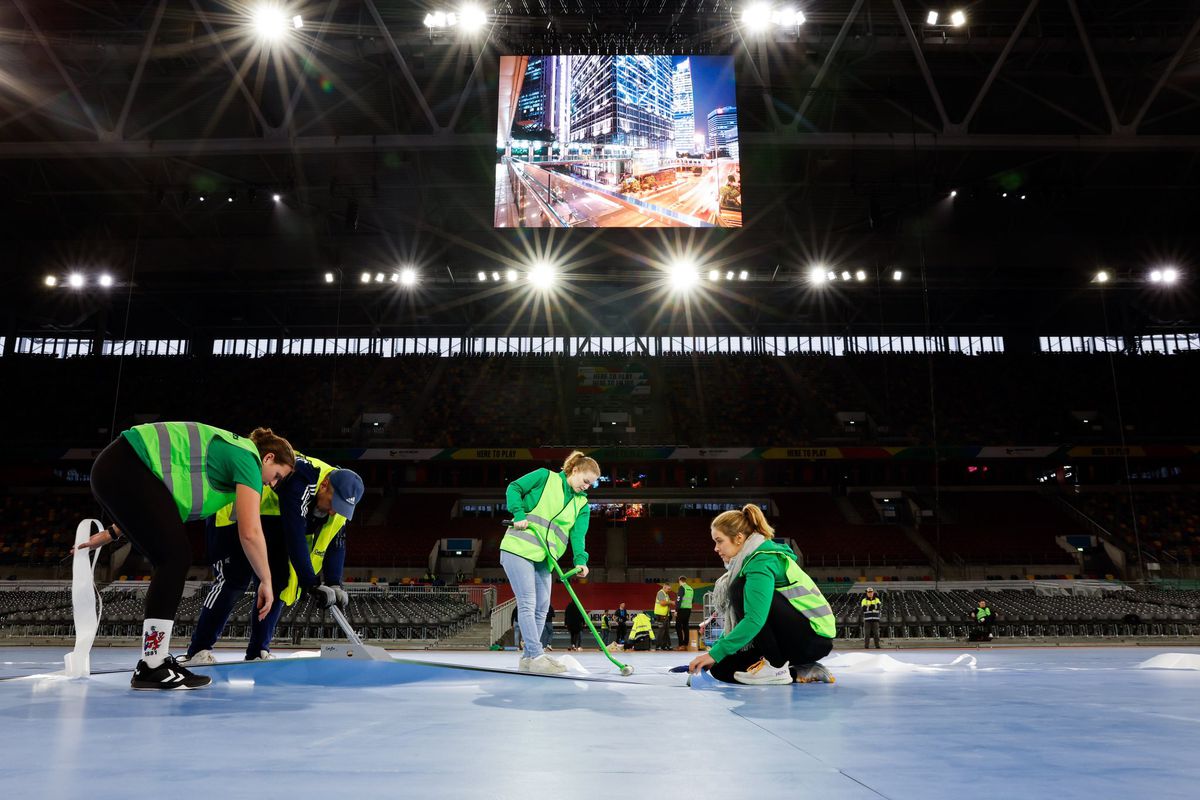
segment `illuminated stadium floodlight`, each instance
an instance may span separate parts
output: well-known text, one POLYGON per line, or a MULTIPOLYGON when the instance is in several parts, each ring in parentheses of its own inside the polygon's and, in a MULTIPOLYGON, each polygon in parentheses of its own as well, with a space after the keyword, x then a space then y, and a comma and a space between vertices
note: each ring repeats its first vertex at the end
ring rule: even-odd
POLYGON ((832 273, 827 273, 824 267, 820 266, 815 266, 809 269, 809 282, 815 284, 821 284, 825 283, 827 279, 827 275, 832 273))
POLYGON ((272 196, 273 202, 277 203, 281 202, 282 198, 282 195, 278 193, 274 193, 272 196))
POLYGON ((897 282, 903 280, 903 272, 900 270, 894 270, 892 276, 893 280, 897 282))
POLYGON ((536 265, 529 271, 528 276, 530 282, 538 289, 545 290, 551 288, 555 280, 555 271, 552 265, 541 263, 536 265))
POLYGON ((1163 282, 1163 274, 1162 270, 1156 270, 1151 271, 1149 275, 1150 282, 1159 283, 1163 282))
POLYGON ((1162 275, 1162 283, 1173 284, 1178 280, 1178 271, 1172 267, 1163 268, 1162 275))
POLYGON ((939 13, 935 10, 930 10, 927 15, 926 22, 927 25, 937 25, 939 17, 939 13))
POLYGON ((487 280, 487 276, 485 272, 479 271, 477 274, 478 281, 483 282, 487 280))
POLYGON ((866 272, 863 270, 858 270, 855 274, 856 280, 861 282, 866 280, 867 276, 866 272))
POLYGON ((518 275, 517 271, 513 269, 509 269, 506 273, 506 280, 511 283, 514 282, 518 279, 518 275))
POLYGON ((491 276, 493 281, 498 282, 500 279, 500 275, 498 271, 492 271, 491 276))
POLYGON ((98 282, 101 287, 108 288, 112 287, 114 283, 113 277, 109 274, 105 273, 98 278, 98 282))
POLYGON ((411 287, 415 285, 417 281, 417 274, 416 270, 410 267, 402 268, 399 274, 399 280, 400 284, 406 287, 411 287))
POLYGON ((470 3, 462 7, 458 15, 458 20, 460 28, 467 32, 471 32, 478 31, 486 25, 488 20, 487 13, 476 4, 470 3))
POLYGON ((708 272, 708 279, 713 282, 718 282, 721 276, 719 270, 713 269, 708 272))
POLYGON ((789 7, 777 10, 772 13, 771 19, 773 23, 780 27, 789 28, 797 27, 806 23, 806 17, 802 12, 789 7))
POLYGON ((951 198, 955 198, 957 195, 957 190, 951 190, 949 194, 950 199, 951 198))
POLYGON ((741 20, 748 30, 758 32, 765 31, 772 21, 772 14, 771 7, 765 3, 754 3, 744 9, 741 16, 741 20))
POLYGON ((360 279, 361 283, 367 284, 371 281, 371 276, 369 272, 362 272, 360 279))
POLYGON ((743 281, 747 280, 749 276, 748 270, 741 270, 739 273, 738 278, 743 281))
POLYGON ((375 283, 383 283, 385 278, 384 274, 381 272, 375 273, 375 283))
POLYGON ((69 286, 73 288, 81 288, 84 286, 85 282, 84 276, 80 273, 72 273, 68 279, 69 286))
POLYGON ((670 277, 670 282, 673 289, 677 291, 685 291, 689 290, 697 284, 700 278, 699 273, 694 264, 686 262, 681 262, 672 265, 669 271, 670 277))
POLYGON ((843 281, 847 281, 851 280, 852 274, 848 271, 844 271, 840 274, 843 281))
POLYGON ((293 28, 298 30, 302 29, 304 25, 302 16, 298 14, 293 16, 292 20, 293 28))
POLYGON ((48 287, 53 287, 57 286, 58 282, 57 278, 52 275, 47 275, 44 279, 44 285, 48 287))
POLYGON ((288 30, 288 20, 282 9, 276 5, 263 3, 252 10, 251 20, 255 31, 260 38, 270 42, 279 40, 288 30))
POLYGON ((333 272, 326 272, 324 275, 324 279, 325 283, 330 284, 334 283, 335 278, 333 272))
POLYGON ((826 276, 827 280, 831 282, 836 281, 837 277, 837 273, 831 270, 826 272, 826 276))
POLYGON ((954 27, 961 27, 966 24, 966 14, 961 10, 956 10, 951 13, 950 17, 951 25, 954 27))
POLYGON ((1100 283, 1106 283, 1109 281, 1110 277, 1109 273, 1105 270, 1101 270, 1096 273, 1094 278, 1095 282, 1100 283))

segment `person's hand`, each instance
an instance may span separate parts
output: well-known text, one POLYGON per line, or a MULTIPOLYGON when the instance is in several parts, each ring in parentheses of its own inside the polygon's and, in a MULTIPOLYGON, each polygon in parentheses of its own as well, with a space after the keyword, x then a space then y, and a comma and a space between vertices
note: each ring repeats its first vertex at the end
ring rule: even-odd
POLYGON ((331 587, 335 593, 336 605, 344 611, 348 608, 349 602, 348 594, 341 585, 332 585, 331 587))
POLYGON ((97 549, 113 541, 113 537, 109 530, 105 529, 91 536, 87 541, 74 546, 68 551, 72 554, 80 551, 97 549))
POLYGON ((270 582, 264 582, 260 581, 257 592, 256 605, 258 611, 257 618, 260 622, 267 616, 273 604, 274 600, 273 591, 270 582))
POLYGON ((688 672, 692 674, 697 674, 706 668, 711 668, 716 662, 709 653, 704 653, 699 655, 690 662, 688 666, 688 672))
POLYGON ((519 530, 526 530, 529 525, 528 520, 522 519, 513 523, 512 527, 519 530))
POLYGON ((584 578, 589 574, 589 568, 585 565, 580 565, 578 574, 577 572, 577 577, 584 578))
POLYGON ((333 606, 337 605, 337 596, 333 587, 324 585, 318 585, 307 590, 308 593, 313 599, 319 609, 327 609, 333 606))

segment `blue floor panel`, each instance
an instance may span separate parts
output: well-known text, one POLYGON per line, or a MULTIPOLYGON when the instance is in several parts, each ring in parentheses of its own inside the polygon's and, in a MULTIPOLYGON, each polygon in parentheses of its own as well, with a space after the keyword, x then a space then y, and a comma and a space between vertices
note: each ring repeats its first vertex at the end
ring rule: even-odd
MULTIPOLYGON (((80 680, 34 675, 61 667, 61 650, 4 647, 1 651, 0 724, 9 733, 0 765, 0 797, 110 798, 143 795, 147 776, 161 776, 172 794, 219 785, 218 796, 255 798, 316 793, 452 798, 659 797, 689 793, 736 798, 1043 798, 1195 798, 1200 779, 1193 743, 1200 732, 1200 670, 1140 670, 1136 665, 1163 651, 1149 648, 1064 648, 975 651, 975 664, 951 663, 958 652, 906 651, 832 656, 837 684, 736 688, 698 681, 692 689, 668 668, 686 662, 686 654, 629 654, 637 674, 623 681, 596 652, 578 658, 599 680, 549 679, 447 665, 513 669, 515 653, 397 653, 397 663, 288 658, 266 663, 234 663, 208 668, 215 685, 196 692, 130 692, 127 670, 80 680)), ((128 650, 102 649, 93 653, 93 669, 125 669, 137 657, 128 650)))

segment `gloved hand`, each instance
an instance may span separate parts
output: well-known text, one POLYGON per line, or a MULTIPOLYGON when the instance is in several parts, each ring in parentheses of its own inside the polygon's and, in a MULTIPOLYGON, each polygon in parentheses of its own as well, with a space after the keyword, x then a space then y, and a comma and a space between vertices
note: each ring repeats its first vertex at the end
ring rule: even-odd
POLYGON ((317 585, 306 590, 307 594, 312 598, 319 609, 326 609, 337 604, 337 596, 333 587, 324 585, 317 585))
POLYGON ((343 610, 347 610, 349 603, 348 594, 341 585, 331 585, 330 587, 334 592, 337 606, 343 610))

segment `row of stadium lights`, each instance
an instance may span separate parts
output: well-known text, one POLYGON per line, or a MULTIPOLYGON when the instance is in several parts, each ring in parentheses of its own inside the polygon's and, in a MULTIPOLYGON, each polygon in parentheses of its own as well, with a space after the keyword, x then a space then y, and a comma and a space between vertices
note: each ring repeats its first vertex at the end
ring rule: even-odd
MULTIPOLYGON (((51 274, 44 276, 44 286, 53 288, 63 285, 72 289, 83 289, 91 283, 105 289, 113 287, 116 282, 110 273, 101 273, 90 277, 81 272, 72 272, 63 277, 51 274)), ((810 284, 866 282, 870 275, 864 270, 836 270, 816 264, 807 273, 810 284)), ((405 267, 391 272, 362 271, 359 278, 361 284, 394 284, 411 288, 418 283, 419 275, 415 268, 405 267)), ((668 271, 670 283, 674 289, 685 290, 699 283, 701 278, 700 271, 694 266, 683 264, 674 266, 668 271)), ((527 280, 537 288, 548 289, 554 284, 558 274, 551 265, 538 265, 527 271, 527 280)), ((521 276, 516 269, 509 269, 504 272, 480 270, 477 274, 477 283, 516 283, 521 276)), ((1146 278, 1150 283, 1171 285, 1178 282, 1181 273, 1174 266, 1151 269, 1146 278)), ((706 275, 711 283, 746 281, 751 278, 747 269, 739 271, 710 269, 706 275)), ((1114 278, 1109 270, 1099 270, 1093 277, 1094 283, 1105 284, 1114 278)), ((324 282, 331 285, 337 281, 337 274, 331 271, 324 273, 324 282)), ((891 272, 892 281, 899 282, 904 279, 903 270, 896 269, 891 272)))
MULTIPOLYGON (((761 2, 752 4, 744 8, 741 15, 741 21, 749 31, 763 32, 772 25, 782 28, 796 29, 807 21, 804 13, 790 6, 780 7, 761 2)), ((940 11, 930 9, 926 16, 926 25, 930 27, 951 27, 958 28, 966 25, 967 19, 965 12, 960 9, 953 10, 945 18, 940 11)))
MULTIPOLYGON (((305 23, 301 14, 289 15, 284 5, 267 2, 254 7, 250 15, 251 24, 260 37, 268 41, 280 40, 289 30, 302 30, 305 23)), ((807 21, 804 13, 790 6, 777 7, 763 1, 746 6, 741 12, 741 21, 749 31, 763 32, 772 25, 782 28, 797 28, 807 21)), ((488 24, 488 12, 475 3, 468 3, 453 11, 433 10, 424 16, 423 23, 432 35, 435 31, 452 28, 468 33, 477 32, 488 24)), ((944 17, 939 10, 928 10, 925 25, 932 27, 963 27, 967 21, 965 12, 958 8, 944 17)))

